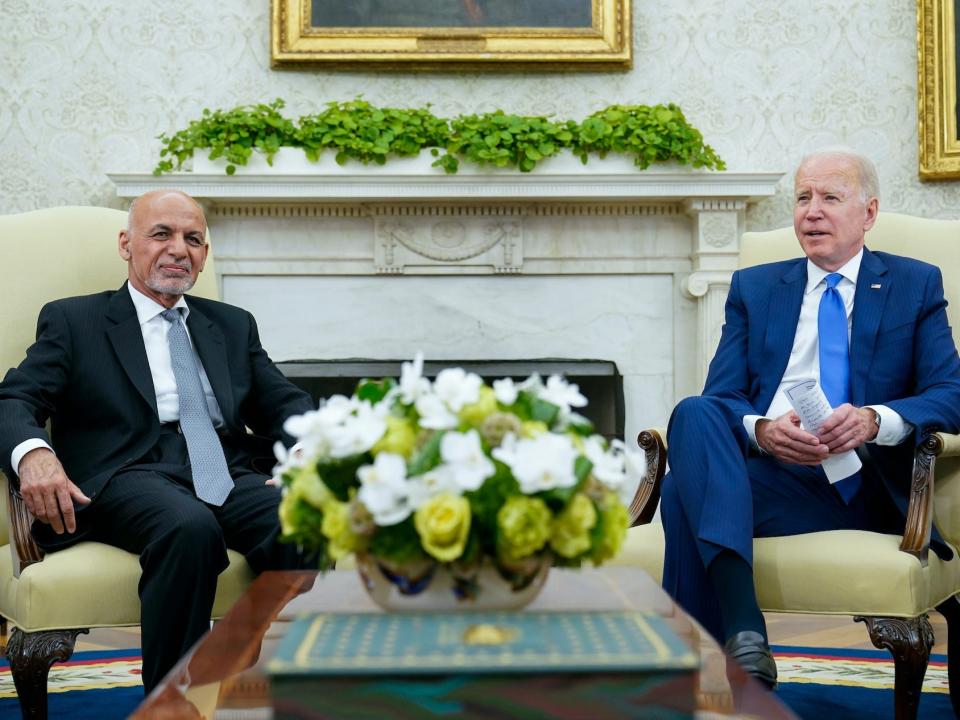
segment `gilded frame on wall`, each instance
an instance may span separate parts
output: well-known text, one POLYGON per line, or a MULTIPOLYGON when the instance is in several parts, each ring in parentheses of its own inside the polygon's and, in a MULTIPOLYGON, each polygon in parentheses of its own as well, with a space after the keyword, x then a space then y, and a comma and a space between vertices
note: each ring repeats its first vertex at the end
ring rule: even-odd
POLYGON ((960 179, 960 109, 957 102, 959 91, 957 39, 960 22, 960 0, 918 0, 918 99, 919 175, 924 180, 960 179))
POLYGON ((397 68, 413 67, 489 69, 514 65, 559 67, 566 70, 631 67, 631 0, 445 0, 442 4, 435 0, 271 0, 271 60, 273 67, 287 67, 308 63, 356 66, 368 64, 397 68))

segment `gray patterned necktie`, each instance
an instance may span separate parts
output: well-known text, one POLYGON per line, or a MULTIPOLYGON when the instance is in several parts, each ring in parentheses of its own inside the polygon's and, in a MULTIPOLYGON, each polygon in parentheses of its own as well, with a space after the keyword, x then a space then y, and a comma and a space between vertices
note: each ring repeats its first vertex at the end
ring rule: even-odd
POLYGON ((179 400, 180 426, 185 439, 192 470, 193 481, 197 497, 208 504, 221 506, 234 486, 227 465, 219 438, 213 426, 202 387, 197 363, 178 308, 162 311, 162 318, 171 323, 168 334, 168 341, 179 400))

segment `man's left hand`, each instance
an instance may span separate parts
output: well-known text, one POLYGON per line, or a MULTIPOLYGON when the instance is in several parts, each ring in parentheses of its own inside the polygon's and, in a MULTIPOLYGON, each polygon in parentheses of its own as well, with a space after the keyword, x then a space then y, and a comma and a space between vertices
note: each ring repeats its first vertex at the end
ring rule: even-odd
POLYGON ((871 441, 876 437, 878 430, 875 420, 875 411, 870 408, 858 408, 848 404, 843 404, 836 408, 832 414, 821 425, 818 436, 822 443, 827 445, 832 455, 854 449, 867 442, 871 441))

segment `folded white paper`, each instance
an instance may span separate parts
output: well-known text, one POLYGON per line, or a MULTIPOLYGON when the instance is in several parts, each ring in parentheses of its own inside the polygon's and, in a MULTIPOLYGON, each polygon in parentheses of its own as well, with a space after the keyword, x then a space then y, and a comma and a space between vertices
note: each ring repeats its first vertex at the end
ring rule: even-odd
MULTIPOLYGON (((802 427, 813 434, 818 434, 820 425, 832 414, 833 410, 817 380, 807 379, 787 388, 784 392, 800 419, 802 427)), ((862 464, 856 453, 852 450, 829 456, 822 462, 822 467, 831 484, 844 479, 860 470, 862 464)))

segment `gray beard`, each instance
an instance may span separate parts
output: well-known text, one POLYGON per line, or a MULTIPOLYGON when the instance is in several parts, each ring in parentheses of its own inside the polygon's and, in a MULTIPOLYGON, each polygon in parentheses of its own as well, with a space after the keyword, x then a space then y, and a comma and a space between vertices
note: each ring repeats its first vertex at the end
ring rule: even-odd
POLYGON ((146 284, 148 288, 158 293, 166 295, 182 295, 191 289, 194 285, 195 281, 192 277, 181 280, 171 279, 159 280, 151 277, 147 280, 146 284))

